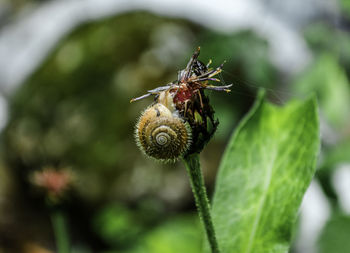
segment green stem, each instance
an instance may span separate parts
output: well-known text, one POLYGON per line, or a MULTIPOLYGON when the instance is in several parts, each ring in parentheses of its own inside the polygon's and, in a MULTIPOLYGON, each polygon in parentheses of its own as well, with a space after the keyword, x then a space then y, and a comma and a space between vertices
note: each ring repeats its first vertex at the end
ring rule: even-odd
POLYGON ((196 204, 199 214, 200 218, 203 223, 206 233, 211 249, 212 253, 220 253, 215 233, 215 232, 210 213, 210 206, 207 195, 199 160, 199 154, 192 154, 187 156, 183 159, 188 173, 190 177, 191 186, 195 199, 196 204))
POLYGON ((69 236, 67 227, 65 217, 62 211, 58 209, 56 209, 52 211, 51 216, 51 220, 54 232, 55 239, 56 241, 57 253, 69 253, 70 251, 70 247, 69 236))

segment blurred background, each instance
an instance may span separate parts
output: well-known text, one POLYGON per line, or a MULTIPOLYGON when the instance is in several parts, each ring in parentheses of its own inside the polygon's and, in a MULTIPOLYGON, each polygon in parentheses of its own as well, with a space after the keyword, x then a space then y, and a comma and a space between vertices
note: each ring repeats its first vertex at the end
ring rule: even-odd
POLYGON ((242 117, 250 108, 260 87, 266 88, 270 102, 281 105, 292 99, 302 99, 315 92, 319 100, 322 143, 316 176, 303 200, 291 251, 297 253, 336 252, 350 252, 350 77, 350 2, 346 0, 252 0, 220 1, 148 0, 139 1, 83 0, 1 0, 0 5, 0 247, 0 252, 55 252, 54 231, 51 223, 52 209, 59 209, 65 216, 74 252, 101 252, 150 253, 201 252, 202 234, 186 172, 181 163, 163 165, 146 158, 136 147, 133 135, 134 125, 142 110, 152 102, 151 97, 130 105, 129 99, 142 95, 146 91, 176 79, 178 70, 183 69, 196 47, 201 46, 200 61, 214 60, 212 66, 217 66, 226 60, 221 78, 223 84, 233 83, 232 93, 208 92, 220 124, 217 134, 203 152, 201 157, 209 194, 213 191, 216 173, 223 152, 232 132, 242 117))

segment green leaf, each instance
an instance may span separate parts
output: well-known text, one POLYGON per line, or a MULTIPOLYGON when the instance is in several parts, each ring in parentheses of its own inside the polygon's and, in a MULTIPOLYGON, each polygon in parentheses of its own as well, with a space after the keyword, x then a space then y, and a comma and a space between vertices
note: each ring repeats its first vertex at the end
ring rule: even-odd
POLYGON ((349 233, 350 235, 350 217, 345 215, 335 214, 327 223, 320 237, 319 242, 319 252, 324 253, 330 253, 328 252, 337 253, 348 253, 350 248, 349 233))
POLYGON ((261 91, 258 100, 248 115, 241 123, 229 143, 220 167, 214 197, 212 213, 220 248, 223 253, 251 253, 288 252, 293 226, 296 220, 297 212, 305 192, 315 172, 316 157, 319 150, 319 136, 317 106, 314 97, 304 102, 294 101, 281 108, 263 101, 264 95, 261 91))

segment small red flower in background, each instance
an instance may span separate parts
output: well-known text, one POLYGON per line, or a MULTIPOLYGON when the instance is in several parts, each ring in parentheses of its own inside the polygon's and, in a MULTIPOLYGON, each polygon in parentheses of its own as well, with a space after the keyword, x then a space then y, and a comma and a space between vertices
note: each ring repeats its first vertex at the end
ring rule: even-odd
POLYGON ((72 184, 74 180, 72 171, 67 169, 58 170, 50 167, 46 167, 40 171, 35 171, 31 178, 31 182, 35 185, 45 190, 49 196, 49 197, 58 198, 63 196, 65 192, 69 189, 72 184))

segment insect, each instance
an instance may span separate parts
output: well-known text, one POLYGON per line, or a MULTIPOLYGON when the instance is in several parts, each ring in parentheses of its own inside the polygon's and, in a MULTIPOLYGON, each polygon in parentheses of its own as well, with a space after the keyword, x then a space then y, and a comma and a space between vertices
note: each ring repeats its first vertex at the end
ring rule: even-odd
POLYGON ((191 153, 200 152, 215 132, 219 121, 214 119, 214 111, 210 105, 208 97, 204 93, 204 89, 230 92, 230 88, 233 84, 222 86, 215 86, 208 83, 208 81, 221 82, 215 76, 221 72, 223 64, 214 69, 209 68, 211 61, 206 65, 197 59, 201 49, 198 47, 187 64, 186 68, 178 72, 178 76, 177 80, 166 85, 148 91, 148 93, 139 97, 132 99, 131 102, 137 101, 148 97, 154 95, 154 102, 143 112, 136 125, 135 136, 139 147, 148 156, 164 161, 172 161, 191 153), (207 126, 211 124, 211 129, 207 126))

